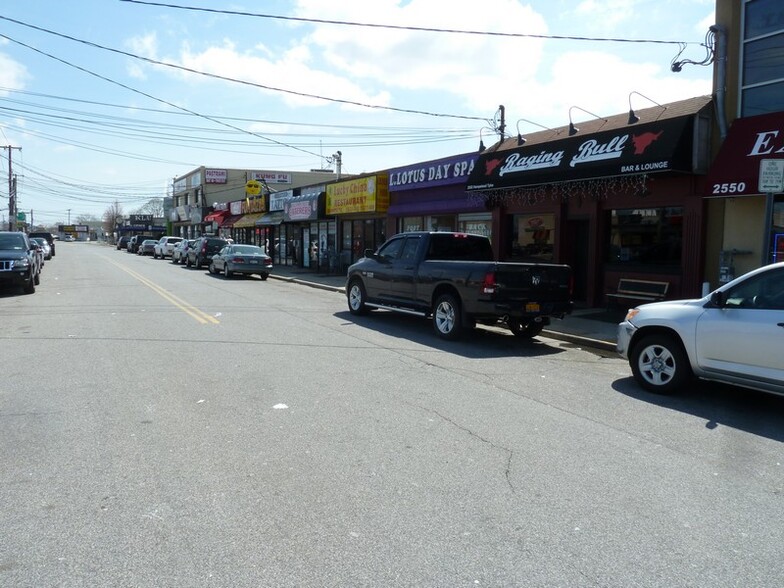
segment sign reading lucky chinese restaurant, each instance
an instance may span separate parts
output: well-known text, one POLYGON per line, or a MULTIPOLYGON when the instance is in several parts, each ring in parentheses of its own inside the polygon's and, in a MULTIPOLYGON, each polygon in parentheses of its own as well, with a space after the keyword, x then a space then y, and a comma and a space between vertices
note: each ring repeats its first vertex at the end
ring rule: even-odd
POLYGON ((389 206, 388 176, 385 173, 326 185, 326 215, 356 213, 379 212, 386 212, 389 206))

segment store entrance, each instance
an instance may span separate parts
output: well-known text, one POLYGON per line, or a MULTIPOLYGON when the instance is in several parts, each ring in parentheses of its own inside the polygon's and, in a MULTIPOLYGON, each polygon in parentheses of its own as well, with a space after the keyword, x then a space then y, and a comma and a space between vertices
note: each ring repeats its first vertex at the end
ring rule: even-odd
POLYGON ((586 219, 567 220, 567 229, 564 237, 563 262, 571 266, 573 274, 574 286, 573 300, 579 305, 588 305, 588 278, 592 265, 589 258, 589 247, 590 221, 586 219))

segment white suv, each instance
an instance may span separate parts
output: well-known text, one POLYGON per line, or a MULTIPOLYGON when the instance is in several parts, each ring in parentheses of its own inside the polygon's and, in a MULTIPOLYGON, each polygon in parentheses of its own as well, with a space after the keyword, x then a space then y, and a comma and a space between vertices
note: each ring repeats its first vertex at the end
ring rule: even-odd
POLYGON ((162 236, 154 247, 153 256, 156 259, 163 259, 166 257, 171 257, 174 247, 178 242, 182 241, 182 237, 166 236, 162 236))
POLYGON ((630 310, 618 329, 617 349, 621 356, 628 359, 635 379, 644 389, 664 394, 674 392, 685 385, 693 376, 784 395, 784 360, 781 353, 784 348, 784 261, 756 269, 728 283, 702 299, 669 301, 646 304, 630 310))

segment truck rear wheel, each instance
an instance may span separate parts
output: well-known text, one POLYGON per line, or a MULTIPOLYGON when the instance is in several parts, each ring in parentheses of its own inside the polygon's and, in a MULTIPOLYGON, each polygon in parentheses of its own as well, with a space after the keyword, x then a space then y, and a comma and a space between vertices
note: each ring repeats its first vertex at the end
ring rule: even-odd
POLYGON ((460 304, 456 297, 450 294, 443 294, 436 301, 432 315, 433 325, 436 332, 441 338, 449 340, 456 340, 462 335, 461 313, 460 304))

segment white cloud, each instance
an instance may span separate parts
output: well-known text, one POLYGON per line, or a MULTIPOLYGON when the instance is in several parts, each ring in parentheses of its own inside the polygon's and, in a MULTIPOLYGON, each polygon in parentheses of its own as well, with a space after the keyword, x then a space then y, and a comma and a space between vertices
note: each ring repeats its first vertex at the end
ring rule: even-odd
MULTIPOLYGON (((30 74, 24 65, 14 60, 6 54, 0 53, 0 87, 14 89, 23 89, 30 78, 30 74)), ((4 93, 1 89, 0 94, 4 93)))

